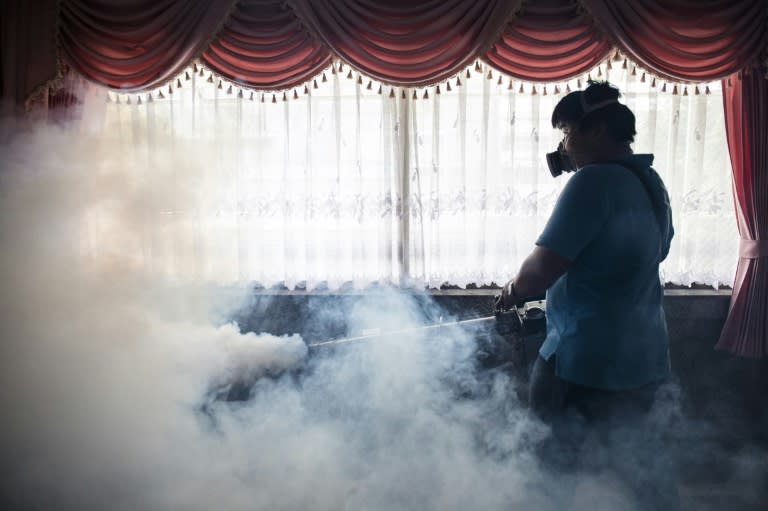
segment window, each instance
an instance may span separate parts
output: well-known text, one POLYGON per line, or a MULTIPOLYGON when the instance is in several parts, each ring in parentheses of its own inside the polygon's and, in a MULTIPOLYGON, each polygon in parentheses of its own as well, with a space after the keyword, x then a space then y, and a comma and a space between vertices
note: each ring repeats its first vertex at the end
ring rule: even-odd
MULTIPOLYGON (((568 177, 550 178, 543 154, 556 148, 560 135, 548 123, 552 109, 567 87, 578 88, 578 81, 535 86, 473 69, 435 87, 402 90, 376 83, 354 73, 327 70, 304 90, 264 94, 245 90, 217 78, 196 64, 169 87, 142 94, 117 94, 92 91, 85 105, 95 143, 106 145, 116 157, 105 163, 101 172, 126 174, 137 188, 153 192, 137 225, 120 229, 98 207, 89 218, 89 236, 111 243, 92 242, 94 258, 125 257, 165 278, 223 282, 257 282, 265 286, 305 284, 310 289, 324 282, 332 289, 349 282, 360 288, 374 281, 436 285, 496 284, 507 280, 530 251, 568 177)), ((730 190, 730 173, 719 82, 694 86, 659 82, 633 69, 605 63, 590 73, 621 88, 624 102, 635 112, 639 126, 634 152, 654 152, 655 167, 666 181, 673 203, 676 233, 671 253, 662 269, 665 281, 681 284, 730 282, 736 269, 737 237, 730 190)))

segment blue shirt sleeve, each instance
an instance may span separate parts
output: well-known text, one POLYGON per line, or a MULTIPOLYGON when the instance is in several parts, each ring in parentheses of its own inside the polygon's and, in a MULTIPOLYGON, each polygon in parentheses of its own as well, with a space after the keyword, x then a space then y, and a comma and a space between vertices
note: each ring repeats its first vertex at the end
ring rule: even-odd
POLYGON ((586 166, 575 173, 565 186, 543 231, 535 243, 548 249, 573 262, 585 247, 599 234, 609 215, 608 195, 602 169, 596 166, 586 166))

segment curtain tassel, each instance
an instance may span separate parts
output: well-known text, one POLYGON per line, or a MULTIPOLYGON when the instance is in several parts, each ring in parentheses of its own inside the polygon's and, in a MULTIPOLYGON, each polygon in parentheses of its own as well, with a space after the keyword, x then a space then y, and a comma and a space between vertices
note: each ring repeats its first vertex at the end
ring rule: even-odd
POLYGON ((327 81, 326 73, 325 72, 322 75, 322 79, 320 80, 324 83, 328 82, 327 81))
POLYGON ((567 82, 566 84, 566 93, 570 93, 571 91, 570 85, 567 82))
POLYGON ((524 88, 523 83, 521 83, 518 91, 519 94, 523 94, 524 92, 524 88))
POLYGON ((413 100, 417 100, 418 99, 416 91, 414 89, 412 97, 413 100))
POLYGON ((492 72, 489 68, 489 70, 486 77, 489 81, 490 80, 493 78, 492 73, 492 72))
POLYGON ((260 102, 263 103, 265 102, 265 94, 263 93, 261 93, 260 98, 260 102))
POLYGON ((147 94, 146 102, 149 103, 153 102, 153 97, 150 92, 150 94, 147 94))
POLYGON ((339 73, 342 73, 343 71, 343 63, 341 62, 339 62, 338 69, 339 73))
POLYGON ((353 77, 352 69, 350 69, 346 77, 348 79, 352 79, 353 77))
POLYGON ((164 96, 162 91, 159 91, 158 95, 158 99, 165 99, 165 96, 164 96))
POLYGON ((510 78, 507 88, 507 90, 513 90, 513 82, 510 78))
POLYGON ((277 102, 275 94, 272 94, 272 102, 273 104, 277 102))
POLYGON ((315 78, 313 81, 313 89, 318 89, 318 86, 317 81, 315 78))
POLYGON ((613 60, 617 62, 621 60, 621 56, 619 51, 617 50, 614 55, 613 58, 613 60))
POLYGON ((441 86, 437 85, 435 90, 435 94, 438 95, 440 95, 441 94, 440 87, 441 86))
POLYGON ((462 84, 461 80, 459 76, 457 76, 456 85, 458 87, 462 86, 462 84))
POLYGON ((297 89, 294 89, 293 94, 293 98, 294 100, 298 100, 299 98, 298 94, 296 90, 297 89))
POLYGON ((335 65, 332 64, 331 68, 331 72, 334 76, 337 73, 335 65))
POLYGON ((580 90, 582 87, 582 83, 580 78, 578 79, 577 80, 577 86, 580 90))
POLYGON ((698 86, 695 86, 694 90, 694 94, 696 95, 700 95, 700 90, 698 86))
POLYGON ((198 72, 198 67, 196 63, 194 63, 193 66, 193 72, 196 73, 198 72))
POLYGON ((598 78, 602 77, 602 70, 599 66, 598 68, 597 75, 598 78))
POLYGON ((251 91, 249 97, 249 101, 253 101, 254 99, 254 93, 255 92, 251 91))
POLYGON ((303 89, 303 93, 304 95, 308 95, 309 94, 309 90, 308 85, 305 84, 303 89))
POLYGON ((121 96, 117 95, 114 97, 116 98, 115 101, 116 104, 121 104, 120 97, 121 96))
POLYGON ((394 88, 391 87, 390 89, 389 98, 395 98, 395 93, 394 88))
POLYGON ((647 73, 643 72, 640 79, 641 83, 645 83, 646 81, 646 74, 647 73))
POLYGON ((357 84, 362 86, 363 82, 361 75, 358 75, 357 84))
POLYGON ((382 90, 383 88, 381 84, 380 84, 378 88, 377 92, 380 96, 382 94, 382 90))
POLYGON ((543 90, 542 94, 543 96, 547 96, 548 94, 546 86, 543 86, 543 90))
POLYGON ((503 79, 501 75, 499 75, 497 82, 497 86, 501 86, 503 82, 503 79))
POLYGON ((667 86, 666 82, 665 82, 662 87, 661 92, 666 92, 667 86))
POLYGON ((654 88, 656 87, 656 80, 655 76, 652 80, 651 87, 654 88))
POLYGON ((126 105, 132 105, 130 96, 128 96, 126 101, 126 105))
POLYGON ((587 77, 587 81, 588 83, 592 81, 591 73, 588 73, 587 77))
POLYGON ((450 81, 446 81, 445 85, 446 89, 447 92, 451 92, 452 90, 451 86, 450 81))
POLYGON ((206 83, 213 83, 214 79, 213 81, 213 75, 211 74, 206 81, 208 82, 206 83))
POLYGON ((537 91, 535 85, 533 85, 532 88, 532 95, 537 95, 537 91))
POLYGON ((429 99, 428 89, 425 89, 423 97, 423 99, 429 99))
POLYGON ((227 95, 231 95, 233 92, 233 88, 231 84, 230 84, 226 92, 227 95))
POLYGON ((674 85, 672 94, 674 95, 678 95, 678 86, 676 85, 674 85))
POLYGON ((137 105, 141 105, 142 103, 142 101, 141 96, 138 96, 137 99, 137 105))
POLYGON ((475 69, 476 72, 481 73, 482 73, 482 68, 479 62, 479 61, 476 60, 474 69, 475 69))
POLYGON ((631 73, 632 76, 636 76, 637 72, 637 70, 636 66, 633 66, 631 73))
POLYGON ((628 63, 626 57, 623 61, 622 65, 622 69, 627 69, 628 67, 628 63))
POLYGON ((684 88, 683 96, 687 96, 689 95, 688 90, 686 85, 684 88))
POLYGON ((243 90, 241 89, 239 89, 239 91, 237 95, 237 96, 239 99, 243 99, 244 95, 243 94, 243 90))
POLYGON ((471 77, 471 74, 469 69, 467 69, 466 72, 466 77, 467 79, 471 77))
POLYGON ((200 77, 203 77, 204 75, 204 71, 202 67, 201 67, 198 74, 199 74, 200 77))
POLYGON ((370 79, 366 87, 366 90, 372 90, 372 82, 370 79))
POLYGON ((708 85, 706 86, 705 87, 705 94, 708 95, 710 94, 710 89, 708 85))
POLYGON ((556 94, 560 94, 561 91, 558 85, 555 85, 554 89, 554 93, 556 94))
POLYGON ((610 59, 606 61, 606 69, 608 70, 612 70, 612 68, 611 59, 610 59))
POLYGON ((223 90, 223 84, 221 80, 219 80, 218 85, 218 87, 217 88, 221 90, 222 88, 223 90))
POLYGON ((168 94, 171 95, 173 94, 173 90, 171 85, 169 85, 168 88, 168 94))
POLYGON ((401 89, 401 99, 405 100, 407 97, 406 93, 404 89, 401 89))
POLYGON ((191 76, 190 76, 189 72, 185 72, 185 81, 187 81, 191 80, 191 76))
POLYGON ((285 91, 284 91, 282 95, 282 101, 285 102, 287 101, 287 95, 285 91))

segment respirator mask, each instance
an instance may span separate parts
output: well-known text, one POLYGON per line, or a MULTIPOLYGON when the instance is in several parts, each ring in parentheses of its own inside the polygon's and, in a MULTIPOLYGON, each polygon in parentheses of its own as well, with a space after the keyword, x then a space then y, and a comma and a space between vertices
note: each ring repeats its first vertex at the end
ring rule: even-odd
POLYGON ((558 146, 556 151, 552 152, 546 154, 546 159, 549 170, 553 177, 557 177, 565 172, 575 172, 577 169, 565 150, 563 142, 561 141, 558 146))
MULTIPOLYGON (((546 159, 549 170, 553 177, 557 177, 566 172, 574 172, 578 169, 565 150, 563 140, 558 145, 557 150, 546 154, 546 159)), ((618 103, 617 99, 610 99, 599 102, 595 104, 589 105, 586 102, 583 92, 579 97, 582 109, 582 116, 573 123, 578 124, 588 114, 604 107, 618 103)))

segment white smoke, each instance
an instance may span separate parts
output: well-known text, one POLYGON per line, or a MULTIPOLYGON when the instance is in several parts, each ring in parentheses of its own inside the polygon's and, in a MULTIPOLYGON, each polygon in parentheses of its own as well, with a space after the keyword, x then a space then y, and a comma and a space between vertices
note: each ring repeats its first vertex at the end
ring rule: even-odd
MULTIPOLYGON (((135 160, 107 142, 71 127, 5 121, 0 216, 0 273, 4 287, 0 309, 1 358, 0 401, 3 411, 0 471, 3 509, 228 509, 498 509, 543 499, 524 487, 540 477, 526 446, 530 437, 546 435, 546 428, 525 418, 505 378, 499 378, 486 400, 457 400, 445 377, 461 373, 472 386, 468 365, 470 342, 461 332, 448 332, 436 342, 412 337, 317 356, 309 363, 302 338, 244 334, 224 317, 238 306, 241 292, 222 293, 205 283, 168 282, 151 275, 136 259, 143 212, 169 200, 194 204, 197 168, 206 157, 189 146, 165 158, 148 188, 125 171, 135 160), (253 381, 252 399, 231 404, 211 398, 227 381, 253 381), (161 180, 174 166, 184 166, 191 180, 179 186, 179 179, 161 180)), ((408 297, 386 292, 361 301, 350 328, 390 325, 418 325, 422 317, 408 297)), ((179 224, 173 233, 184 246, 185 225, 179 224)))
MULTIPOLYGON (((133 178, 135 159, 110 139, 84 134, 74 127, 4 122, 0 183, 0 276, 4 287, 0 304, 0 404, 3 414, 0 448, 0 503, 3 509, 122 510, 401 509, 558 509, 555 499, 564 480, 541 472, 530 446, 549 433, 545 426, 531 419, 517 400, 512 381, 499 374, 486 390, 475 378, 471 365, 472 342, 464 332, 447 330, 428 338, 416 335, 308 355, 301 337, 244 334, 226 318, 242 303, 243 290, 223 290, 206 284, 157 279, 138 259, 145 212, 173 204, 193 207, 204 184, 204 150, 190 144, 156 159, 151 185, 133 178), (230 382, 252 383, 250 400, 232 403, 214 399, 230 382), (480 399, 464 399, 456 388, 478 390, 480 399), (185 180, 173 175, 175 168, 185 168, 185 180)), ((424 316, 409 295, 385 291, 363 298, 347 321, 354 332, 389 325, 401 328, 422 324, 424 316)), ((625 490, 603 475, 577 483, 576 509, 632 509, 625 490)), ((179 247, 194 247, 185 223, 178 222, 171 233, 179 247)))

